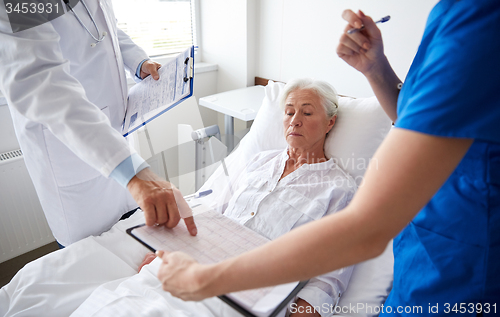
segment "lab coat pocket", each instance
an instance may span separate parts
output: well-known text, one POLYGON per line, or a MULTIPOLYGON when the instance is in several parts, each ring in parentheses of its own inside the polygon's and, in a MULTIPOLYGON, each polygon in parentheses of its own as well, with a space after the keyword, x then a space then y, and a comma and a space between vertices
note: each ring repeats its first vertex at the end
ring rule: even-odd
POLYGON ((66 146, 47 129, 44 129, 43 132, 49 159, 57 185, 60 187, 71 186, 82 183, 100 176, 99 172, 83 161, 78 157, 66 146))
POLYGON ((100 110, 109 118, 107 119, 111 119, 110 116, 110 110, 108 106, 105 107, 101 109, 100 110))

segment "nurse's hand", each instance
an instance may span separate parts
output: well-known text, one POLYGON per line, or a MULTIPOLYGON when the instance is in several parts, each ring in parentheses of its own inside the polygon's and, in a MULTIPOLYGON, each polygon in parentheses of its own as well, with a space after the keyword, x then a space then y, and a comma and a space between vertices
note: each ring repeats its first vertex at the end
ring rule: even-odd
POLYGON ((130 180, 127 187, 132 196, 139 205, 143 211, 145 216, 146 225, 150 226, 155 225, 164 225, 168 228, 176 227, 182 216, 189 232, 193 236, 197 234, 197 229, 189 206, 178 189, 175 186, 159 177, 148 168, 145 168, 130 180))
POLYGON ((217 279, 217 275, 209 271, 209 265, 201 265, 188 255, 182 252, 175 252, 157 251, 156 255, 162 259, 162 263, 158 272, 158 278, 162 284, 163 290, 170 292, 173 296, 190 301, 194 300, 197 301, 216 295, 216 293, 210 293, 207 286, 209 282, 217 279))
POLYGON ((345 10, 342 15, 343 19, 347 21, 348 23, 340 39, 337 49, 338 56, 366 76, 373 72, 380 72, 379 64, 387 60, 384 54, 382 38, 381 33, 371 17, 365 15, 361 10, 357 14, 350 10, 345 10), (361 28, 364 24, 364 29, 348 35, 347 31, 353 28, 361 28))
POLYGON ((161 66, 162 65, 158 63, 150 60, 146 60, 142 65, 141 68, 140 75, 142 79, 143 79, 150 75, 154 78, 152 79, 158 80, 159 78, 158 70, 161 66))
POLYGON ((381 33, 373 20, 360 11, 357 14, 350 10, 344 10, 342 16, 348 23, 340 40, 337 50, 337 55, 351 66, 362 73, 367 79, 383 109, 394 123, 397 119, 397 102, 400 90, 400 85, 401 81, 392 68, 387 58, 384 53, 383 44, 381 33), (359 28, 364 26, 364 29, 350 34, 346 32, 353 28, 359 28))

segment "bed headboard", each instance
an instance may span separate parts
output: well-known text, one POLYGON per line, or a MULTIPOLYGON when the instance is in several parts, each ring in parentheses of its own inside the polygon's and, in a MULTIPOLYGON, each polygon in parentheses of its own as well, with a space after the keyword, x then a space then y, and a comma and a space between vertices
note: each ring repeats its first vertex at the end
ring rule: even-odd
MULTIPOLYGON (((255 86, 260 85, 265 86, 267 85, 269 80, 273 80, 275 82, 283 82, 281 81, 274 80, 272 79, 268 79, 261 77, 255 77, 254 84, 255 86)), ((354 97, 346 96, 347 95, 338 94, 338 96, 345 97, 349 97, 355 99, 354 97)), ((285 83, 284 81, 283 83, 285 83)))
POLYGON ((273 80, 274 82, 282 82, 280 81, 274 80, 275 79, 270 79, 259 77, 255 77, 254 85, 256 86, 259 85, 265 86, 267 85, 269 80, 273 80))

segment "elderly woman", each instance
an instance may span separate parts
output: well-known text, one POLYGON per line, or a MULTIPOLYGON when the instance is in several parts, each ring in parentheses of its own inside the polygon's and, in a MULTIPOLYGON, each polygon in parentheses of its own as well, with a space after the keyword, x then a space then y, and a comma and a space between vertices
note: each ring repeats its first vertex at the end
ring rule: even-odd
MULTIPOLYGON (((258 154, 247 164, 246 169, 231 188, 226 190, 228 204, 218 200, 218 206, 211 206, 222 212, 228 217, 270 239, 274 239, 299 226, 341 210, 350 202, 356 189, 355 181, 329 158, 325 156, 324 147, 326 136, 334 126, 337 116, 338 101, 335 90, 326 82, 309 79, 295 79, 286 84, 280 103, 283 113, 284 136, 288 144, 287 149, 266 151, 258 154)), ((346 288, 352 272, 352 267, 347 267, 312 279, 297 295, 298 299, 290 309, 292 316, 325 316, 330 314, 337 301, 346 288)), ((160 270, 159 277, 164 273, 160 270)))
MULTIPOLYGON (((335 124, 338 106, 337 95, 332 87, 326 82, 307 79, 294 79, 286 85, 280 100, 280 105, 283 111, 283 121, 284 135, 289 147, 284 150, 275 150, 259 153, 248 166, 245 175, 237 185, 235 192, 223 214, 270 239, 274 239, 301 225, 341 210, 351 201, 356 188, 353 179, 336 165, 331 158, 326 158, 324 148, 326 136, 335 124)), ((352 266, 329 273, 311 280, 298 295, 298 300, 292 307, 291 312, 311 312, 311 315, 328 314, 346 288, 352 272, 352 266)))

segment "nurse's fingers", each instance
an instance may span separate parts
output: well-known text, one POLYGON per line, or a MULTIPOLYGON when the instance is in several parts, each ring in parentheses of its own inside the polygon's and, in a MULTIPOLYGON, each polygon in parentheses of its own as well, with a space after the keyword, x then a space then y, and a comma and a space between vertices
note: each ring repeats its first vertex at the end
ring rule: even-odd
POLYGON ((163 259, 164 254, 165 255, 167 255, 171 252, 161 250, 157 250, 155 254, 156 254, 156 256, 162 259, 163 259))
POLYGON ((351 56, 355 54, 357 54, 358 53, 354 51, 347 47, 343 45, 339 45, 336 51, 338 56, 342 58, 343 57, 347 55, 347 56, 351 56))
POLYGON ((351 10, 349 9, 345 10, 344 10, 342 14, 342 18, 347 21, 350 25, 349 29, 350 28, 360 28, 363 26, 363 22, 359 16, 351 10))
POLYGON ((363 42, 359 43, 354 41, 350 36, 345 33, 341 36, 339 43, 339 46, 344 46, 348 49, 355 52, 360 53, 362 49, 367 49, 364 47, 361 46, 363 45, 368 45, 369 48, 369 44, 366 43, 368 42, 363 42))
POLYGON ((368 49, 371 47, 371 43, 369 38, 362 32, 360 31, 350 34, 346 32, 350 30, 349 26, 350 25, 346 26, 345 31, 341 37, 341 41, 345 41, 351 43, 355 43, 355 45, 361 48, 368 49))
POLYGON ((360 10, 356 14, 350 10, 345 10, 342 16, 349 24, 345 27, 344 34, 365 49, 369 49, 373 40, 381 40, 381 34, 380 30, 375 23, 371 17, 367 16, 360 10), (353 28, 361 30, 350 34, 347 32, 353 28), (361 27, 358 27, 359 23, 361 23, 361 27))
POLYGON ((364 26, 364 28, 361 33, 362 34, 366 35, 369 39, 381 39, 381 34, 380 30, 377 26, 376 24, 370 16, 366 16, 361 10, 358 10, 358 15, 361 19, 364 26))

